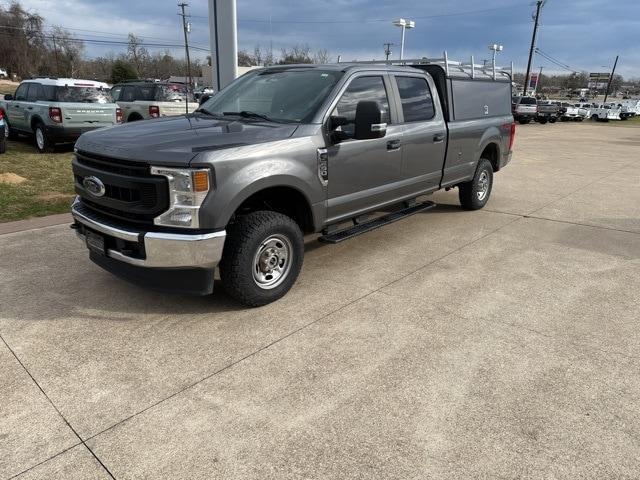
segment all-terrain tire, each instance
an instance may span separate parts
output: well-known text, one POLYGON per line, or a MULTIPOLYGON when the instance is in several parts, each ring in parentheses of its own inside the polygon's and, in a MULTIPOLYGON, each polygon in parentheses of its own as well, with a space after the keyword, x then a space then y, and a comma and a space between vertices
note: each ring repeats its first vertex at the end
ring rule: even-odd
POLYGON ((521 118, 520 120, 519 118, 519 123, 523 125, 528 124, 531 122, 531 119, 526 118, 521 118))
POLYGON ((463 183, 458 186, 459 192, 459 199, 462 207, 467 210, 477 210, 483 208, 487 202, 491 193, 493 182, 493 168, 491 163, 488 159, 482 158, 478 163, 474 177, 471 181, 463 183))
POLYGON ((228 226, 223 255, 219 266, 223 287, 227 294, 244 305, 252 307, 262 306, 280 299, 288 292, 295 282, 302 267, 304 254, 304 243, 302 231, 296 222, 288 216, 272 211, 256 211, 239 217, 228 226), (271 260, 276 268, 282 261, 286 270, 273 285, 269 285, 268 270, 271 260), (270 253, 273 249, 277 253, 270 253))

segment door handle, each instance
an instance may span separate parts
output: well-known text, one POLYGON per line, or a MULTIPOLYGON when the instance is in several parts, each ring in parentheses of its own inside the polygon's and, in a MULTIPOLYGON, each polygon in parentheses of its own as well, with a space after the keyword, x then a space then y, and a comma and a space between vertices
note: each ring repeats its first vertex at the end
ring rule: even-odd
POLYGON ((387 143, 387 150, 398 150, 401 146, 401 142, 399 139, 395 139, 393 140, 389 140, 387 143))
POLYGON ((444 134, 437 134, 433 136, 433 143, 440 143, 444 141, 444 134))

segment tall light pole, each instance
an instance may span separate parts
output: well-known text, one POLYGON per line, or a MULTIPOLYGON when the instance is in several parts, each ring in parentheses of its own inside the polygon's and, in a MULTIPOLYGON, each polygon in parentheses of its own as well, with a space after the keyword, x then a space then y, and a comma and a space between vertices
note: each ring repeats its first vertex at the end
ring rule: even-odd
POLYGON ((405 34, 406 29, 410 29, 415 27, 415 22, 404 18, 399 18, 393 22, 394 25, 400 27, 402 30, 401 36, 400 57, 399 59, 402 60, 404 52, 405 34))
POLYGON ((503 50, 503 46, 498 44, 492 44, 487 47, 492 51, 492 66, 494 79, 495 79, 496 59, 496 57, 497 53, 502 51, 503 50))

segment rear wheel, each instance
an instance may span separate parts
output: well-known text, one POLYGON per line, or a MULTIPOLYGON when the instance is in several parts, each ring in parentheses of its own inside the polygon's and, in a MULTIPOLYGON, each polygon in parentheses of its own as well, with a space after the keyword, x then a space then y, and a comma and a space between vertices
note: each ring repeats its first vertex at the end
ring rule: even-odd
POLYGON ((39 123, 35 125, 34 133, 36 146, 39 152, 42 153, 53 152, 54 144, 50 140, 46 133, 44 125, 45 124, 39 123))
POLYGON ((287 293, 295 282, 302 267, 304 252, 303 235, 297 223, 292 219, 282 214, 270 211, 257 211, 238 217, 228 228, 222 259, 220 263, 220 273, 224 290, 232 297, 245 305, 255 307, 265 305, 279 299, 287 293))
POLYGON ((477 210, 483 208, 489 199, 492 190, 493 178, 493 168, 491 162, 487 159, 482 158, 479 162, 473 180, 459 185, 459 199, 463 208, 467 210, 477 210))

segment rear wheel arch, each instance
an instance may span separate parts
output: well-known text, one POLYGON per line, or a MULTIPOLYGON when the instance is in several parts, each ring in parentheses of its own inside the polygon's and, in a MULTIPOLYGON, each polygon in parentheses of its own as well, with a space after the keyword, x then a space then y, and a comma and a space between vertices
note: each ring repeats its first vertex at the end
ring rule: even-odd
POLYGON ((38 124, 43 124, 44 126, 44 122, 42 119, 39 115, 35 115, 31 118, 30 125, 31 129, 35 134, 35 129, 38 124))
POLYGON ((485 145, 480 155, 480 159, 485 159, 489 160, 493 168, 494 173, 500 170, 500 147, 494 140, 485 145))

